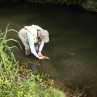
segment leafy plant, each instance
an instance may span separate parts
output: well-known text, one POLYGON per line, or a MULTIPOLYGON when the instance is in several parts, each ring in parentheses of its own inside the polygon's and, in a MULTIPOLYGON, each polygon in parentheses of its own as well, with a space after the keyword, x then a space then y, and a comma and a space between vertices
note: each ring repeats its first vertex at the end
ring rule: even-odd
POLYGON ((94 9, 97 8, 97 2, 93 2, 92 6, 93 6, 94 9))

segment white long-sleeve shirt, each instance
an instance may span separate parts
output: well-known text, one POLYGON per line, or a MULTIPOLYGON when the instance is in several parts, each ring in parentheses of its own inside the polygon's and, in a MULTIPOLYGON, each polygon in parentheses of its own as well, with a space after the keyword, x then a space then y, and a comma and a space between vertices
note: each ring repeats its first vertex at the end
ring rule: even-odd
MULTIPOLYGON (((32 52, 34 56, 38 58, 39 58, 39 57, 35 49, 34 39, 27 33, 28 40, 31 51, 31 54, 32 52)), ((43 48, 44 44, 43 40, 42 42, 41 40, 39 48, 39 52, 41 52, 43 48)))

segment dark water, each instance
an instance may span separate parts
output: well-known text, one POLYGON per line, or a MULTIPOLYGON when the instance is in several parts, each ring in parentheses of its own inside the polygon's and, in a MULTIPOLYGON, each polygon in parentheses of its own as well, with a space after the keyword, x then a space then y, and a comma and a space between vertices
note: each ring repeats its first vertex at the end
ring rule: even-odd
MULTIPOLYGON (((52 5, 46 4, 47 5, 33 4, 34 5, 28 4, 14 4, 16 5, 6 6, 1 6, 0 9, 0 29, 4 30, 7 24, 10 23, 10 24, 9 28, 13 28, 17 30, 20 30, 23 26, 28 25, 35 24, 40 26, 43 28, 48 30, 50 34, 50 42, 44 46, 43 53, 45 55, 49 56, 51 60, 40 60, 40 61, 35 59, 31 56, 27 58, 24 54, 23 52, 20 52, 16 50, 14 51, 17 59, 18 60, 23 63, 28 62, 34 61, 34 64, 41 64, 38 66, 36 66, 36 68, 39 72, 43 72, 49 75, 51 75, 52 79, 56 79, 56 78, 63 84, 76 90, 77 86, 80 90, 84 87, 88 87, 86 92, 88 96, 86 97, 97 97, 97 46, 97 13, 89 13, 78 7, 71 6, 69 7, 56 5, 52 5)), ((17 33, 10 32, 9 34, 8 32, 8 38, 14 38, 20 41, 18 37, 17 33)), ((31 62, 30 66, 33 70, 33 66, 31 62)), ((18 46, 18 44, 11 42, 11 44, 14 44, 18 46)))

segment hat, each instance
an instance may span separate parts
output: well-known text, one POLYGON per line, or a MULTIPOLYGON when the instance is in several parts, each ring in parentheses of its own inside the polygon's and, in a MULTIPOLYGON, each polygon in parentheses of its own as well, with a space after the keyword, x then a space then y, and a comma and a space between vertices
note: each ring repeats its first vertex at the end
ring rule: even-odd
POLYGON ((40 30, 39 33, 40 33, 40 37, 45 43, 49 42, 49 34, 47 30, 40 30))

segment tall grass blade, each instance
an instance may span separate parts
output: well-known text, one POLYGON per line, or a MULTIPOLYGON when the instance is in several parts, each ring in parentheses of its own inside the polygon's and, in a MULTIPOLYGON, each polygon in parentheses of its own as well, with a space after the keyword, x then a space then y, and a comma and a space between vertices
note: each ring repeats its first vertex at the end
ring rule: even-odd
POLYGON ((13 59, 16 64, 16 60, 13 53, 12 51, 11 56, 13 59))
POLYGON ((18 41, 14 39, 10 39, 6 40, 7 42, 10 41, 14 41, 18 43, 21 49, 22 50, 23 50, 21 45, 20 45, 19 41, 18 41))
POLYGON ((9 29, 8 32, 13 31, 19 33, 17 30, 13 29, 9 29))
POLYGON ((17 47, 15 46, 11 46, 13 47, 10 47, 10 49, 16 48, 17 49, 20 51, 21 50, 17 47))

